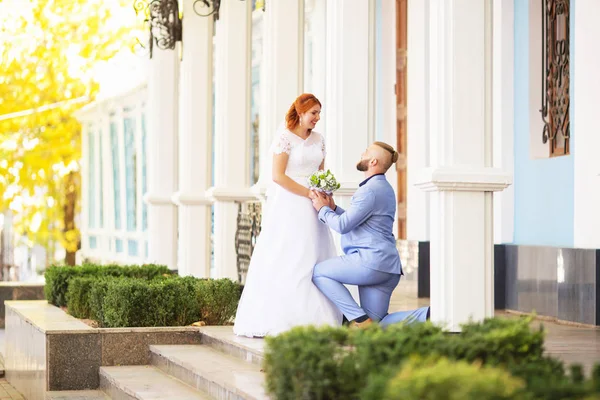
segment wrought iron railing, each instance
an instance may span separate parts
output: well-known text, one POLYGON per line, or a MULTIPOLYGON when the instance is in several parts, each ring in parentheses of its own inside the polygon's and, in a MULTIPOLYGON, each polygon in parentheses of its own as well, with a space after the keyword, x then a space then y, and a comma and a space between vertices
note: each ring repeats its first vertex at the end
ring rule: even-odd
POLYGON ((260 201, 247 201, 238 203, 238 209, 237 226, 235 238, 235 243, 237 259, 237 264, 238 278, 240 283, 245 284, 246 277, 250 261, 256 242, 261 230, 262 207, 260 201))

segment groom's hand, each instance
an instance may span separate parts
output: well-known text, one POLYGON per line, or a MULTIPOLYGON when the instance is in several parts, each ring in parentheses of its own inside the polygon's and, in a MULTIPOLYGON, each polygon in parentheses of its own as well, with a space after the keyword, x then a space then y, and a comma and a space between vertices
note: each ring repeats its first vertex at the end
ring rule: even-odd
POLYGON ((321 208, 325 206, 329 206, 330 200, 327 196, 319 192, 312 192, 316 195, 315 196, 312 200, 313 207, 314 207, 317 212, 320 211, 321 208))

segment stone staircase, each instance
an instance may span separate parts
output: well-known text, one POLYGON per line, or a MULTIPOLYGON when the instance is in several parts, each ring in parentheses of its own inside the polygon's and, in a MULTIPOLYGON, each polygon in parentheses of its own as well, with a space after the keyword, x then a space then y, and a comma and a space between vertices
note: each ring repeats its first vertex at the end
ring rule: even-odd
POLYGON ((150 365, 136 366, 113 366, 100 368, 100 390, 92 391, 76 391, 48 392, 45 398, 55 400, 92 400, 173 399, 181 400, 204 399, 225 399, 229 400, 256 399, 268 399, 264 390, 264 375, 261 371, 261 364, 263 360, 263 341, 259 339, 238 338, 232 332, 231 327, 202 327, 201 331, 202 337, 200 345, 160 345, 150 346, 150 365))

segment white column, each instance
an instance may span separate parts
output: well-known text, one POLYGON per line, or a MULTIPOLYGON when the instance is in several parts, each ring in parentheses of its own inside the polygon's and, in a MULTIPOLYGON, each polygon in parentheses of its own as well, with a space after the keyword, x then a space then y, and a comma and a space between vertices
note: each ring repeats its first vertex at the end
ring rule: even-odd
POLYGON ((468 0, 450 2, 443 0, 431 0, 429 14, 430 43, 429 50, 430 85, 430 168, 425 170, 419 184, 423 189, 431 191, 431 316, 434 323, 442 324, 450 331, 460 331, 460 325, 471 319, 478 321, 493 316, 493 225, 492 192, 505 188, 511 181, 509 175, 492 168, 492 56, 492 0, 468 0))
POLYGON ((408 76, 407 83, 407 154, 407 236, 408 240, 428 241, 430 237, 429 227, 430 221, 430 194, 421 190, 415 186, 420 171, 429 164, 429 117, 428 112, 429 68, 429 56, 428 52, 429 40, 429 3, 421 0, 408 0, 407 59, 408 76))
POLYGON ((200 277, 208 277, 210 265, 210 238, 211 230, 210 201, 204 196, 211 183, 212 155, 211 141, 212 133, 212 61, 213 17, 200 17, 193 10, 194 0, 183 0, 183 52, 181 64, 179 121, 180 125, 179 146, 179 190, 173 197, 174 203, 178 205, 179 222, 178 257, 179 274, 200 277))
MULTIPOLYGON (((514 1, 493 0, 493 166, 501 169, 508 173, 512 174, 514 169, 514 1)), ((514 189, 511 185, 504 191, 494 193, 494 243, 512 243, 514 230, 514 189)))
POLYGON ((148 133, 148 192, 144 198, 148 205, 148 261, 166 265, 172 269, 177 269, 177 209, 170 199, 178 186, 177 167, 178 103, 178 89, 179 59, 177 50, 162 50, 154 46, 149 68, 147 121, 148 133))
MULTIPOLYGON (((304 0, 304 11, 303 26, 301 29, 301 35, 303 27, 303 44, 304 48, 303 61, 303 92, 308 92, 314 94, 323 104, 327 103, 326 95, 326 65, 327 61, 326 44, 326 30, 327 0, 304 0)), ((320 126, 322 126, 326 120, 326 114, 325 109, 321 116, 320 126)), ((319 131, 319 127, 315 130, 319 131)))
MULTIPOLYGON (((324 105, 324 112, 327 116, 325 123, 326 144, 328 149, 326 167, 331 169, 342 186, 336 193, 335 201, 343 207, 348 206, 351 197, 363 179, 362 173, 357 171, 355 167, 365 149, 375 138, 375 117, 374 113, 375 93, 374 65, 375 45, 375 1, 353 0, 330 0, 326 5, 327 30, 326 101, 324 105)), ((357 287, 349 286, 350 290, 355 299, 359 301, 357 287)), ((339 247, 339 235, 334 232, 334 238, 339 247)))
POLYGON ((238 204, 234 202, 253 198, 248 186, 249 182, 250 79, 251 45, 251 1, 227 1, 221 3, 220 16, 216 26, 216 41, 215 110, 216 114, 215 155, 215 185, 206 194, 215 200, 214 212, 215 216, 214 245, 215 273, 216 277, 226 277, 238 280, 236 260, 235 237, 237 222, 238 204))
POLYGON ((374 55, 374 40, 375 2, 360 0, 332 0, 327 3, 327 52, 328 56, 326 82, 326 95, 327 103, 323 105, 327 118, 325 132, 328 151, 327 160, 328 167, 332 170, 342 185, 337 196, 349 196, 355 191, 363 175, 356 170, 355 166, 365 148, 374 140, 375 121, 374 114, 374 62, 370 61, 374 55))
POLYGON ((259 195, 264 195, 267 186, 272 175, 270 170, 272 163, 268 150, 272 143, 277 128, 284 122, 286 114, 290 106, 302 90, 301 64, 302 60, 302 44, 303 27, 300 23, 303 11, 301 7, 302 2, 298 0, 279 0, 268 2, 263 18, 263 57, 261 65, 261 109, 259 133, 260 161, 260 179, 252 190, 259 195))
POLYGON ((597 50, 597 41, 600 36, 600 26, 597 19, 600 12, 600 3, 593 0, 579 0, 571 2, 570 17, 571 40, 570 44, 571 114, 571 156, 574 160, 574 247, 600 248, 600 210, 597 206, 600 202, 600 163, 597 152, 600 145, 600 138, 597 132, 598 128, 597 115, 600 104, 598 97, 600 90, 600 81, 597 76, 600 66, 600 55, 597 50))

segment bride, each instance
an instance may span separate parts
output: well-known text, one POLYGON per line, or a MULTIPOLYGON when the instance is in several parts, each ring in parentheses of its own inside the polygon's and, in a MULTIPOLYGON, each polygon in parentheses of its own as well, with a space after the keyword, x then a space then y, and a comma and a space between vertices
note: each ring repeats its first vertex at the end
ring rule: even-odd
POLYGON ((313 94, 302 94, 293 103, 287 113, 285 120, 286 129, 279 130, 271 147, 273 155, 272 180, 276 183, 274 193, 269 193, 267 206, 268 210, 264 218, 261 231, 251 259, 245 285, 235 318, 234 333, 239 336, 256 337, 273 336, 298 325, 341 325, 342 315, 312 282, 312 272, 315 264, 337 255, 332 237, 328 227, 320 223, 310 198, 311 192, 307 186, 307 179, 313 172, 324 168, 326 150, 323 136, 313 130, 320 118, 321 104, 313 94))

